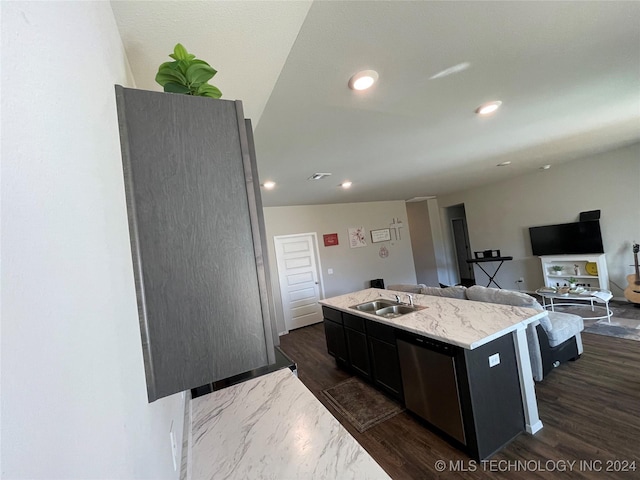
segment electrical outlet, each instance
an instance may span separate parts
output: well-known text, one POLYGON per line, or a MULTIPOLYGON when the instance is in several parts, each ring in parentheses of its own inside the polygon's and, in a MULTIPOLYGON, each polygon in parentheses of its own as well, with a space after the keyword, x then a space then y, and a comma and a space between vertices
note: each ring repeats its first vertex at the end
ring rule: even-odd
MULTIPOLYGON (((172 457, 174 469, 174 471, 177 471, 177 445, 175 435, 171 426, 170 434, 170 438, 172 453, 172 457)), ((173 427, 173 422, 172 425, 173 427)))
POLYGON ((500 357, 499 353, 492 354, 494 355, 489 356, 489 364, 490 368, 491 368, 499 364, 500 364, 500 357))
POLYGON ((328 274, 331 275, 334 273, 333 269, 331 268, 328 269, 328 274))

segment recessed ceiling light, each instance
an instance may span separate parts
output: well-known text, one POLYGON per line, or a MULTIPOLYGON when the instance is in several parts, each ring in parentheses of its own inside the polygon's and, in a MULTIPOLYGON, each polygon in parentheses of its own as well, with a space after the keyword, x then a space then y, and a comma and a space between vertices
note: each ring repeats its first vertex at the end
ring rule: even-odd
POLYGON ((551 166, 552 165, 549 164, 545 165, 541 167, 540 168, 540 169, 545 170, 547 170, 551 168, 551 166))
POLYGON ((346 181, 339 185, 340 186, 345 189, 347 189, 351 187, 352 186, 352 182, 348 181, 346 181))
POLYGON ((266 181, 268 182, 264 182, 262 185, 265 189, 269 189, 269 190, 274 188, 276 184, 272 181, 266 181))
POLYGON ((500 101, 493 101, 480 105, 474 112, 480 115, 488 115, 496 111, 501 106, 502 102, 500 101))
POLYGON ((506 161, 502 162, 496 165, 497 166, 507 166, 511 164, 513 162, 509 161, 506 161))
POLYGON ((352 76, 348 83, 349 88, 356 90, 365 90, 371 87, 378 79, 378 73, 373 70, 365 70, 360 72, 359 72, 352 76))
POLYGON ((330 176, 333 174, 329 173, 315 173, 308 177, 308 180, 320 180, 328 176, 330 176))
POLYGON ((470 67, 470 63, 464 62, 441 71, 430 77, 431 80, 441 78, 460 72, 470 67))

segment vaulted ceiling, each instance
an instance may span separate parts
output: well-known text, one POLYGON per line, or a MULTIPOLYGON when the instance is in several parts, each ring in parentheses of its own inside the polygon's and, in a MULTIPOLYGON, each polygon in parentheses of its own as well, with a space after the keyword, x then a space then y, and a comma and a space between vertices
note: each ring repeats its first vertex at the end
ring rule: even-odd
POLYGON ((219 71, 212 82, 222 90, 224 99, 242 99, 246 116, 253 119, 260 179, 276 181, 276 189, 262 192, 265 206, 396 200, 442 195, 534 171, 547 164, 552 165, 640 140, 640 2, 503 2, 305 1, 165 2, 113 1, 112 6, 138 88, 161 90, 154 82, 156 70, 178 42, 219 71), (379 72, 379 81, 369 91, 355 92, 346 85, 353 73, 369 68, 379 72), (489 100, 502 100, 502 108, 488 118, 475 115, 476 107, 489 100), (470 67, 452 75, 431 79, 435 74, 466 61, 470 67), (315 172, 329 172, 333 175, 320 181, 306 180, 315 172), (345 179, 354 182, 348 191, 337 187, 345 179), (495 166, 509 160, 509 167, 495 166))

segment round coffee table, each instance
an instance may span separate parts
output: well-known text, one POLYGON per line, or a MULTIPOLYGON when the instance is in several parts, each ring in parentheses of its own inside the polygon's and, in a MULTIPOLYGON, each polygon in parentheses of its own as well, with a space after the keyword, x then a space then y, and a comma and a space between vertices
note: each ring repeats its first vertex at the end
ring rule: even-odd
POLYGON ((595 308, 601 308, 605 309, 606 314, 602 316, 592 317, 587 318, 597 320, 606 318, 610 324, 611 320, 612 312, 609 307, 609 300, 613 297, 611 292, 607 290, 590 287, 586 287, 582 293, 572 293, 562 294, 553 292, 545 291, 545 286, 535 291, 542 297, 544 308, 555 312, 555 306, 568 306, 591 307, 591 311, 595 312, 595 308), (605 305, 595 305, 594 302, 599 303, 605 305), (577 303, 577 301, 590 303, 577 303))

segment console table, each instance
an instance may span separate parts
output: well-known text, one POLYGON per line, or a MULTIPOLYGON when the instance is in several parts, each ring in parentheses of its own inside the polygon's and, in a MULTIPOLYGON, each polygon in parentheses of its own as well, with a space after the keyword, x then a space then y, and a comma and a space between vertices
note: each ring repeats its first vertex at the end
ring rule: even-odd
POLYGON ((547 291, 543 288, 536 290, 536 294, 541 295, 543 302, 543 306, 545 309, 549 308, 555 312, 555 306, 570 306, 591 307, 591 311, 595 311, 595 308, 604 308, 607 314, 596 317, 588 317, 588 319, 597 320, 607 318, 608 322, 611 323, 611 317, 613 313, 609 307, 609 300, 613 297, 611 292, 608 290, 593 288, 586 288, 583 293, 569 293, 563 294, 547 291), (587 301, 591 304, 580 303, 576 303, 576 301, 587 301), (604 304, 604 306, 600 305, 594 305, 594 302, 604 304))
POLYGON ((499 288, 501 288, 494 279, 502 265, 505 261, 509 261, 514 258, 511 256, 502 256, 500 257, 493 257, 481 258, 467 259, 466 262, 470 264, 478 264, 478 267, 488 276, 489 280, 486 286, 489 287, 492 282, 499 288), (482 263, 486 263, 489 262, 500 262, 492 275, 483 268, 482 263))

